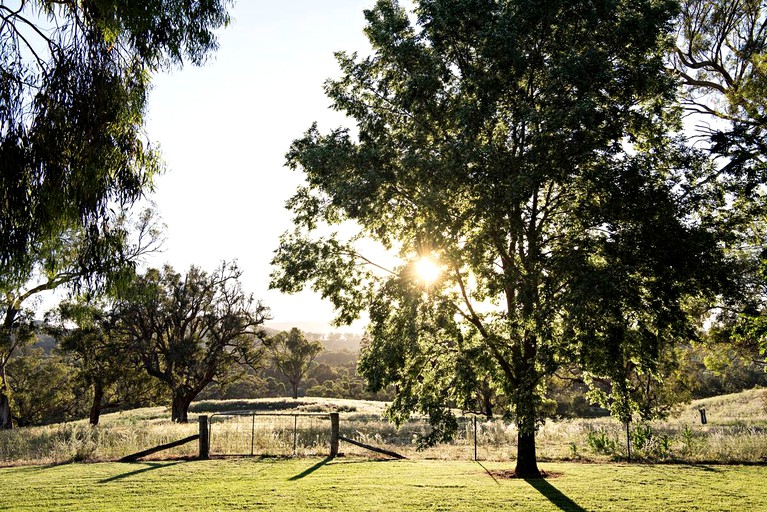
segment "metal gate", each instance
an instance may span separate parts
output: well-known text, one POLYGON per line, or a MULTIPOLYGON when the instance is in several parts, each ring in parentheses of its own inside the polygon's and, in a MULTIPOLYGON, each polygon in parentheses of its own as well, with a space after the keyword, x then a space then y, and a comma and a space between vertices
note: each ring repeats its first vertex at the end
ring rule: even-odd
POLYGON ((329 451, 331 434, 330 415, 326 413, 283 413, 256 411, 230 411, 214 413, 210 416, 209 437, 211 455, 224 456, 259 456, 311 455, 325 453, 329 451))

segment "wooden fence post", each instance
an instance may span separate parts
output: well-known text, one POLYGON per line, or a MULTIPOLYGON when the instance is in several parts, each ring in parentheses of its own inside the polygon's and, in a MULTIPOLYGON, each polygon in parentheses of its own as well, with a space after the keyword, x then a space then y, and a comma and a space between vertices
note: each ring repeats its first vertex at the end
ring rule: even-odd
POLYGON ((210 450, 209 433, 209 423, 207 415, 202 415, 198 417, 199 425, 199 459, 203 459, 206 460, 210 458, 209 454, 210 450))
POLYGON ((339 415, 338 411, 330 413, 331 427, 330 455, 330 457, 336 457, 338 454, 339 440, 340 434, 339 415))

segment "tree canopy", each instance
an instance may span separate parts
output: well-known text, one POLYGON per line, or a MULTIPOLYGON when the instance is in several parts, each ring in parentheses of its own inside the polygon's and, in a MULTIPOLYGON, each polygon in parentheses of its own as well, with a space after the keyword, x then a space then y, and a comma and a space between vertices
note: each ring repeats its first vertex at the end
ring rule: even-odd
POLYGON ((0 329, 0 425, 10 427, 9 400, 6 394, 5 365, 16 347, 29 336, 29 329, 20 329, 19 314, 22 302, 39 291, 105 277, 127 253, 125 231, 117 226, 124 211, 152 188, 153 177, 162 169, 158 153, 146 138, 144 118, 152 75, 161 69, 182 65, 186 60, 200 65, 217 45, 214 31, 228 23, 230 0, 191 2, 187 0, 160 0, 155 2, 21 0, 0 3, 0 287, 4 322, 0 329))
POLYGON ((146 372, 167 387, 172 394, 172 420, 186 423, 189 404, 207 385, 214 381, 224 384, 236 375, 237 364, 257 365, 261 360, 265 335, 261 326, 268 317, 268 309, 242 290, 240 282, 241 270, 233 263, 223 263, 211 274, 193 266, 183 277, 168 265, 161 270, 150 269, 127 286, 115 301, 112 311, 113 319, 109 336, 118 337, 122 349, 135 358, 146 372))
POLYGON ((116 289, 119 285, 132 277, 138 264, 149 254, 158 250, 163 242, 161 225, 153 209, 145 209, 135 217, 124 212, 109 218, 105 224, 108 234, 93 241, 82 227, 68 228, 55 237, 51 237, 41 246, 42 250, 28 256, 29 266, 24 273, 0 274, 0 383, 0 428, 10 428, 10 401, 6 394, 6 365, 17 350, 35 338, 34 310, 30 305, 39 294, 62 288, 73 294, 78 293, 90 295, 116 289))
POLYGON ((767 7, 763 2, 748 0, 683 0, 677 31, 677 44, 670 61, 682 84, 682 104, 695 121, 697 134, 707 143, 707 148, 715 159, 715 171, 698 177, 694 186, 703 186, 714 180, 720 183, 720 190, 729 197, 719 215, 728 221, 723 225, 730 232, 728 246, 732 256, 738 260, 739 297, 736 303, 720 310, 718 330, 712 338, 736 344, 757 357, 761 346, 762 356, 767 352, 764 324, 767 301, 765 270, 765 185, 767 166, 767 110, 767 7))
POLYGON ((112 319, 106 301, 81 299, 72 301, 64 301, 53 311, 46 314, 46 330, 58 340, 58 350, 70 357, 82 402, 89 400, 89 421, 91 425, 98 425, 102 411, 109 409, 126 408, 142 404, 162 402, 159 386, 137 363, 137 358, 126 349, 118 336, 109 336, 112 329, 112 319))
POLYGON ((144 135, 144 117, 152 73, 188 61, 201 64, 217 45, 214 31, 230 22, 227 10, 231 0, 192 2, 185 0, 162 0, 150 3, 115 0, 87 1, 20 0, 0 4, 0 275, 25 272, 43 243, 69 228, 80 226, 96 240, 108 234, 105 222, 115 205, 130 205, 149 189, 160 165, 157 153, 144 135))
MULTIPOLYGON (((715 117, 738 130, 742 137, 746 131, 756 136, 765 126, 765 112, 767 92, 767 64, 764 57, 767 52, 767 13, 762 2, 751 0, 683 0, 681 4, 682 10, 678 24, 678 34, 677 45, 672 55, 672 63, 684 86, 684 106, 694 112, 715 117)), ((764 146, 761 146, 762 155, 751 154, 763 162, 764 146)), ((715 126, 708 133, 723 131, 715 126)), ((751 144, 758 144, 758 140, 752 140, 751 144)))
POLYGON ((273 286, 289 293, 310 285, 335 304, 339 322, 347 322, 368 310, 370 338, 359 367, 374 391, 394 383, 399 391, 388 413, 400 421, 415 409, 430 414, 433 428, 429 443, 453 434, 456 423, 449 407, 466 405, 482 382, 503 396, 520 429, 516 471, 520 476, 537 475, 535 436, 547 377, 564 365, 576 365, 599 376, 620 377, 619 365, 655 372, 664 344, 691 332, 684 310, 685 297, 718 287, 716 268, 721 260, 714 231, 696 215, 701 204, 713 197, 689 189, 689 176, 707 172, 706 159, 668 135, 681 127, 673 104, 674 82, 664 68, 676 4, 664 1, 533 2, 522 0, 420 0, 411 14, 391 0, 381 0, 365 14, 372 56, 337 53, 342 78, 325 83, 333 107, 356 121, 356 129, 339 128, 324 134, 315 126, 290 146, 288 165, 305 173, 307 182, 287 204, 294 214, 295 231, 283 235, 274 260, 273 286), (400 255, 402 264, 385 272, 360 255, 352 239, 343 239, 331 227, 351 220, 360 228, 356 237, 369 236, 400 255), (427 286, 414 270, 424 255, 436 261, 441 273, 427 286))
POLYGON ((323 350, 323 345, 318 341, 308 340, 301 330, 294 328, 287 332, 283 331, 267 339, 265 343, 271 355, 271 361, 276 370, 286 378, 291 386, 293 399, 297 398, 299 386, 312 364, 317 355, 323 350))

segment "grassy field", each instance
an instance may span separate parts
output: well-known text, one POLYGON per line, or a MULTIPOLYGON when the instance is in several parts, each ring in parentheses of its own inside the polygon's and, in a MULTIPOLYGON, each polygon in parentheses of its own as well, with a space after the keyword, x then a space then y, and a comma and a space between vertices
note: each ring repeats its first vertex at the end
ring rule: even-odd
MULTIPOLYGON (((426 459, 467 460, 473 458, 474 431, 471 417, 460 418, 461 429, 455 442, 419 452, 415 443, 416 436, 429 430, 423 419, 416 419, 397 429, 381 417, 385 403, 336 399, 302 398, 219 401, 204 401, 193 404, 188 425, 170 423, 167 408, 157 407, 104 415, 98 428, 91 428, 85 420, 63 424, 0 431, 0 465, 47 464, 82 461, 110 461, 151 447, 181 439, 197 432, 197 414, 212 415, 211 450, 213 454, 240 455, 323 455, 329 452, 329 421, 321 416, 283 416, 288 414, 320 414, 338 410, 341 414, 341 432, 343 436, 401 453, 411 458, 426 459), (242 416, 221 414, 227 411, 250 411, 283 414, 279 416, 242 416)), ((697 463, 721 462, 732 463, 767 463, 767 389, 756 389, 736 394, 700 400, 682 407, 669 420, 651 423, 651 435, 632 451, 633 458, 646 461, 697 463), (701 425, 698 410, 701 406, 707 409, 708 425, 701 425)), ((625 428, 610 418, 549 420, 537 434, 538 456, 543 460, 591 462, 610 462, 626 458, 625 428)), ((480 460, 511 461, 515 456, 517 431, 512 423, 479 420, 477 424, 477 452, 480 460)), ((195 442, 151 457, 156 459, 194 456, 198 450, 195 442)), ((341 450, 348 455, 368 456, 369 452, 342 442, 341 450)))
POLYGON ((0 468, 0 510, 164 510, 317 510, 321 509, 370 510, 509 510, 542 511, 767 511, 767 496, 763 491, 767 468, 760 466, 708 466, 545 463, 541 467, 553 476, 544 480, 522 480, 503 477, 502 471, 510 468, 509 463, 423 460, 413 461, 375 461, 354 458, 324 459, 320 458, 262 459, 247 458, 204 461, 161 461, 126 464, 108 463, 0 468))
POLYGON ((538 451, 542 469, 550 475, 546 480, 507 479, 504 472, 512 469, 517 436, 514 426, 500 421, 478 421, 477 437, 480 462, 473 462, 473 422, 463 418, 463 430, 454 443, 416 452, 413 437, 428 427, 419 419, 397 429, 380 418, 383 403, 309 398, 198 402, 193 407, 189 425, 171 424, 164 406, 105 415, 100 426, 92 429, 85 421, 0 432, 0 466, 0 506, 0 510, 317 510, 321 509, 382 510, 669 511, 767 511, 767 495, 762 491, 767 474, 767 390, 761 389, 698 401, 683 407, 667 421, 653 423, 645 452, 634 453, 645 463, 621 464, 624 436, 621 425, 608 418, 549 421, 538 434, 538 451), (180 459, 197 455, 196 442, 152 456, 156 459, 129 464, 110 462, 62 464, 75 461, 107 461, 196 433, 196 415, 212 415, 211 441, 213 454, 296 454, 302 457, 218 457, 206 462, 180 459), (326 459, 329 425, 320 414, 340 410, 342 435, 404 453, 410 461, 373 460, 371 453, 342 442, 343 458, 326 459), (240 416, 226 411, 258 411, 282 416, 240 416), (705 406, 709 423, 701 426, 698 409, 705 406), (600 449, 589 440, 599 437, 612 451, 600 449))
MULTIPOLYGON (((85 420, 63 424, 0 431, 0 466, 27 464, 58 464, 66 462, 116 460, 128 454, 177 440, 197 432, 197 414, 212 415, 211 450, 213 454, 240 455, 323 455, 329 452, 329 421, 319 416, 261 416, 253 417, 222 414, 228 411, 251 411, 282 414, 317 414, 341 411, 341 435, 369 444, 395 451, 411 458, 457 460, 473 459, 474 432, 471 418, 460 418, 461 429, 455 442, 419 452, 414 441, 417 435, 427 431, 428 425, 419 418, 397 429, 381 417, 385 403, 336 399, 302 398, 297 400, 273 399, 198 402, 192 405, 189 425, 171 424, 166 407, 156 407, 104 415, 98 428, 91 428, 85 420)), ((736 394, 699 400, 682 407, 669 420, 651 423, 651 435, 632 450, 632 458, 646 461, 697 463, 767 463, 767 389, 756 389, 736 394), (706 407, 709 424, 701 425, 698 410, 706 407)), ((626 459, 626 443, 624 427, 610 418, 547 421, 537 435, 538 456, 543 460, 594 462, 608 462, 626 459)), ((480 460, 512 461, 516 452, 516 429, 513 424, 496 420, 477 422, 477 451, 480 460)), ((151 457, 157 459, 194 456, 198 450, 195 442, 151 457)), ((348 455, 369 456, 369 452, 342 442, 341 450, 348 455)))

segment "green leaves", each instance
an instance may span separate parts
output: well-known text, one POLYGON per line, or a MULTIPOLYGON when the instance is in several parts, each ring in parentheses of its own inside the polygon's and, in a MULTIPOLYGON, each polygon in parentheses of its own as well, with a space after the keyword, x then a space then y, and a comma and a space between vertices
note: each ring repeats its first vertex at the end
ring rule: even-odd
POLYGON ((139 276, 120 294, 113 309, 114 333, 120 338, 125 350, 138 359, 146 372, 167 386, 174 393, 173 419, 184 422, 189 404, 206 385, 215 380, 224 383, 236 376, 239 364, 254 366, 258 364, 263 354, 262 342, 266 334, 260 327, 268 318, 269 310, 259 302, 254 304, 253 297, 244 293, 239 282, 241 272, 235 263, 224 263, 210 274, 194 266, 183 276, 167 266, 161 270, 151 269, 139 276))
POLYGON ((279 373, 283 375, 292 386, 293 398, 297 398, 299 385, 310 368, 315 358, 323 349, 323 345, 318 341, 311 341, 306 339, 304 333, 294 327, 290 332, 282 332, 264 341, 270 354, 272 363, 279 373))
POLYGON ((297 233, 283 235, 272 262, 277 268, 271 275, 270 286, 289 293, 299 292, 308 283, 325 298, 331 300, 337 310, 336 325, 349 324, 354 321, 369 303, 370 295, 369 281, 372 277, 372 272, 363 266, 363 261, 351 244, 339 242, 334 236, 313 240, 297 233))
POLYGON ((3 29, 0 35, 0 206, 0 273, 28 274, 41 244, 69 229, 84 228, 87 232, 105 235, 110 208, 130 206, 152 187, 152 179, 161 169, 158 153, 145 138, 144 117, 151 74, 165 67, 181 65, 186 59, 198 65, 217 47, 214 30, 228 23, 229 0, 194 2, 183 0, 159 0, 141 3, 109 0, 82 3, 67 3, 39 0, 22 3, 18 9, 0 5, 3 29))
POLYGON ((389 413, 398 421, 414 410, 431 414, 436 438, 451 433, 450 406, 469 405, 496 390, 520 426, 520 472, 535 475, 534 435, 543 408, 542 393, 546 378, 561 365, 580 364, 610 378, 628 361, 640 361, 643 375, 655 373, 666 336, 674 339, 689 332, 682 304, 688 294, 711 293, 719 283, 708 270, 721 261, 715 231, 701 221, 701 205, 709 206, 718 198, 696 192, 686 177, 704 173, 699 155, 681 150, 668 133, 679 127, 679 112, 670 103, 674 86, 662 63, 676 6, 671 2, 531 2, 524 0, 421 0, 410 15, 395 2, 381 0, 366 15, 372 56, 338 55, 343 77, 325 84, 334 107, 356 121, 356 136, 341 128, 323 136, 314 127, 290 148, 288 166, 304 172, 307 183, 290 202, 298 230, 282 238, 272 285, 289 292, 308 284, 332 300, 344 320, 368 310, 370 340, 359 367, 374 390, 394 383, 399 390, 389 413), (402 264, 389 273, 363 273, 352 247, 326 235, 340 222, 355 221, 357 237, 368 236, 398 251, 402 264), (437 256, 444 270, 437 284, 426 288, 408 274, 411 263, 427 252, 437 256))

